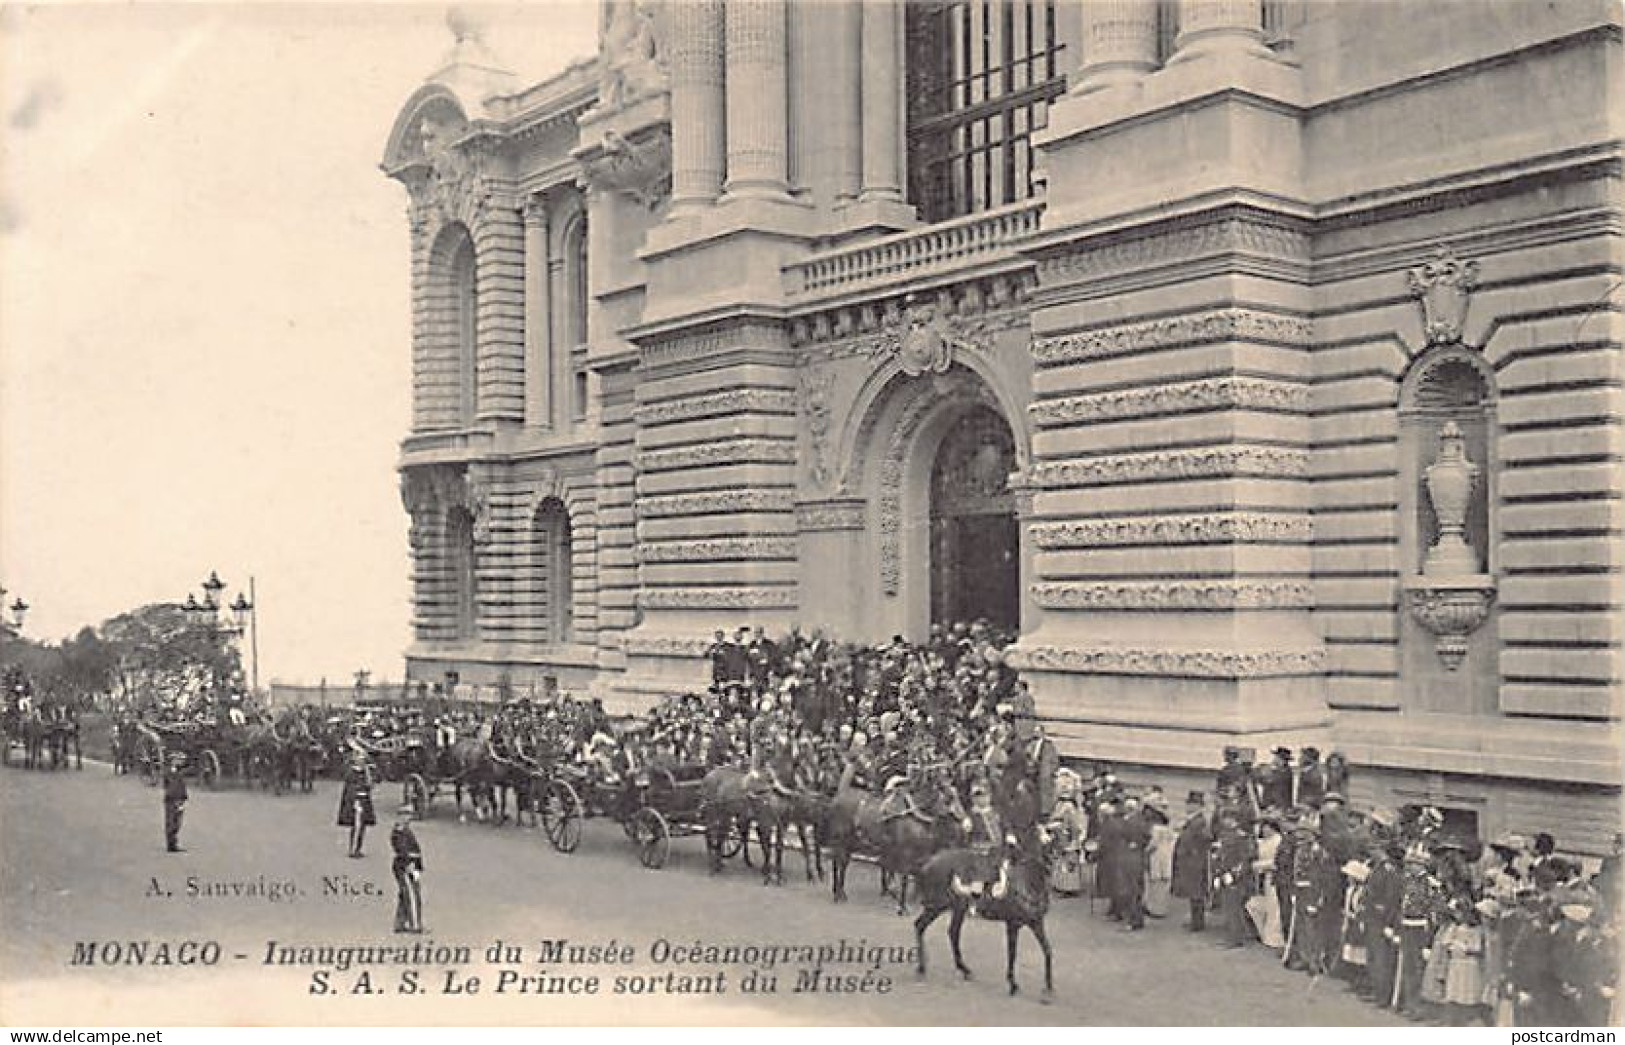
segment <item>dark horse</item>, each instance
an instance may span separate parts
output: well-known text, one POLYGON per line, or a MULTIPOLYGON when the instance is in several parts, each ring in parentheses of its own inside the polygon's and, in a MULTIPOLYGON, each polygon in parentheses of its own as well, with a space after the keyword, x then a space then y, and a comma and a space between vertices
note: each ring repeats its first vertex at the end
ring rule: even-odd
MULTIPOLYGON (((974 909, 981 917, 1004 923, 1006 932, 1007 980, 1010 994, 1019 992, 1016 970, 1020 930, 1027 927, 1035 936, 1044 954, 1045 999, 1053 994, 1052 948, 1044 926, 1049 904, 1049 860, 1035 829, 1026 844, 1016 846, 1017 852, 1011 856, 1002 897, 985 896, 975 902, 974 909)), ((923 976, 926 971, 925 931, 945 912, 951 913, 948 934, 956 969, 966 980, 973 976, 961 953, 961 931, 967 914, 972 911, 972 900, 959 885, 979 875, 985 865, 983 856, 972 849, 955 848, 938 853, 928 859, 917 875, 923 908, 914 923, 918 961, 917 971, 923 976)))
POLYGON ((959 841, 959 820, 964 814, 949 781, 934 773, 912 796, 912 808, 907 809, 894 803, 902 796, 878 796, 855 786, 851 769, 846 772, 830 804, 825 825, 826 844, 830 847, 832 896, 835 903, 847 900, 845 885, 848 867, 855 852, 868 852, 879 858, 883 892, 890 877, 898 877, 897 914, 906 914, 909 876, 917 872, 930 855, 959 841))
MULTIPOLYGON (((1045 999, 1053 993, 1052 954, 1044 923, 1049 906, 1050 840, 1040 825, 1038 791, 1022 747, 1013 743, 995 785, 995 804, 1000 811, 1008 834, 1015 836, 1016 844, 1007 849, 1003 896, 985 896, 975 901, 976 914, 1006 924, 1007 981, 1011 995, 1019 990, 1015 972, 1020 930, 1027 927, 1036 937, 1045 957, 1045 999)), ((986 876, 986 857, 972 849, 954 848, 930 857, 918 873, 923 909, 914 922, 920 975, 926 971, 925 931, 943 912, 950 912, 949 937, 957 971, 968 980, 972 974, 961 954, 960 934, 966 915, 972 910, 973 898, 961 885, 986 876)))

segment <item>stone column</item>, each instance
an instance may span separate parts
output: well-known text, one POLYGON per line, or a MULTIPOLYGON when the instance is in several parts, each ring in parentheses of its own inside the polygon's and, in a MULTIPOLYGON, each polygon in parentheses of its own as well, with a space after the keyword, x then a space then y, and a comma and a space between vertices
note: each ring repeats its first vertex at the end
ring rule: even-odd
POLYGON ((673 215, 708 206, 719 194, 724 172, 724 151, 723 6, 721 0, 686 0, 667 7, 670 45, 670 99, 672 131, 673 215))
POLYGON ((1205 56, 1242 55, 1253 57, 1270 57, 1263 43, 1263 9, 1261 0, 1181 0, 1179 32, 1176 42, 1177 52, 1173 61, 1182 61, 1205 56))
POLYGON ((836 199, 841 200, 856 199, 861 189, 862 167, 862 100, 860 91, 863 14, 860 0, 838 0, 830 13, 834 22, 834 49, 829 57, 830 95, 831 108, 827 114, 816 114, 815 118, 829 120, 830 164, 836 187, 836 199))
POLYGON ((1134 83, 1155 68, 1157 49, 1157 0, 1087 0, 1081 6, 1083 37, 1082 64, 1072 90, 1079 93, 1134 83))
POLYGON ((822 0, 790 4, 790 83, 791 141, 790 178, 794 191, 805 190, 818 205, 840 204, 857 198, 861 174, 861 124, 860 91, 861 8, 858 0, 822 0))
POLYGON ((787 198, 787 101, 786 12, 783 0, 730 0, 726 5, 726 81, 727 181, 724 189, 729 196, 787 198))
POLYGON ((523 207, 525 234, 525 424, 549 429, 553 423, 552 333, 550 325, 549 224, 546 204, 540 196, 531 196, 523 207))
POLYGON ((901 201, 900 151, 902 66, 901 61, 901 10, 895 0, 863 0, 861 25, 862 155, 862 200, 901 201))

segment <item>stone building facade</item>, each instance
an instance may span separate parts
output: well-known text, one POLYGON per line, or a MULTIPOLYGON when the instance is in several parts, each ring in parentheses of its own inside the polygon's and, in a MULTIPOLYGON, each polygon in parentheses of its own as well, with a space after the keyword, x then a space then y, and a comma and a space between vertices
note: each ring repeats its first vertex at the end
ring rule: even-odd
POLYGON ((701 684, 713 629, 802 623, 863 641, 923 633, 933 621, 984 613, 1020 628, 1013 654, 1064 753, 1204 781, 1224 745, 1338 748, 1353 763, 1355 802, 1433 802, 1490 830, 1549 828, 1582 853, 1605 849, 1620 815, 1622 443, 1621 140, 1621 29, 1617 5, 1257 0, 829 0, 616 0, 603 6, 600 56, 534 86, 515 82, 472 25, 454 22, 455 50, 399 112, 383 165, 410 193, 415 412, 399 463, 414 564, 413 678, 468 686, 591 690, 621 708, 701 684))

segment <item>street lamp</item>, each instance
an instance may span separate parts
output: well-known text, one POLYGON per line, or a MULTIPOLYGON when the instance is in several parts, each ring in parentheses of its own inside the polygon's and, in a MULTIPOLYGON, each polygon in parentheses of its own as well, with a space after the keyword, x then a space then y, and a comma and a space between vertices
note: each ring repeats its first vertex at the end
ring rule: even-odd
POLYGON ((257 618, 254 599, 254 578, 250 576, 248 593, 240 591, 230 606, 225 606, 222 596, 228 585, 219 578, 217 571, 211 570, 208 577, 201 585, 204 597, 200 602, 195 593, 189 593, 183 609, 191 621, 219 629, 235 639, 240 639, 247 633, 250 644, 251 688, 256 694, 258 690, 257 655, 257 618), (231 622, 222 622, 218 616, 222 607, 230 609, 231 622))

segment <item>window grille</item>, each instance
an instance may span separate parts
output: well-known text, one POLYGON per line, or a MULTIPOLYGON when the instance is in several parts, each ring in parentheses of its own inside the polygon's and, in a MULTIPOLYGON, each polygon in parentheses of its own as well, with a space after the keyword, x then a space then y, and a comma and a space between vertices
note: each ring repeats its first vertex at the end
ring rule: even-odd
POLYGON ((1045 126, 1049 103, 1066 89, 1054 0, 953 0, 907 3, 905 21, 910 199, 926 221, 942 221, 1021 201, 1036 194, 1031 134, 1045 126))

